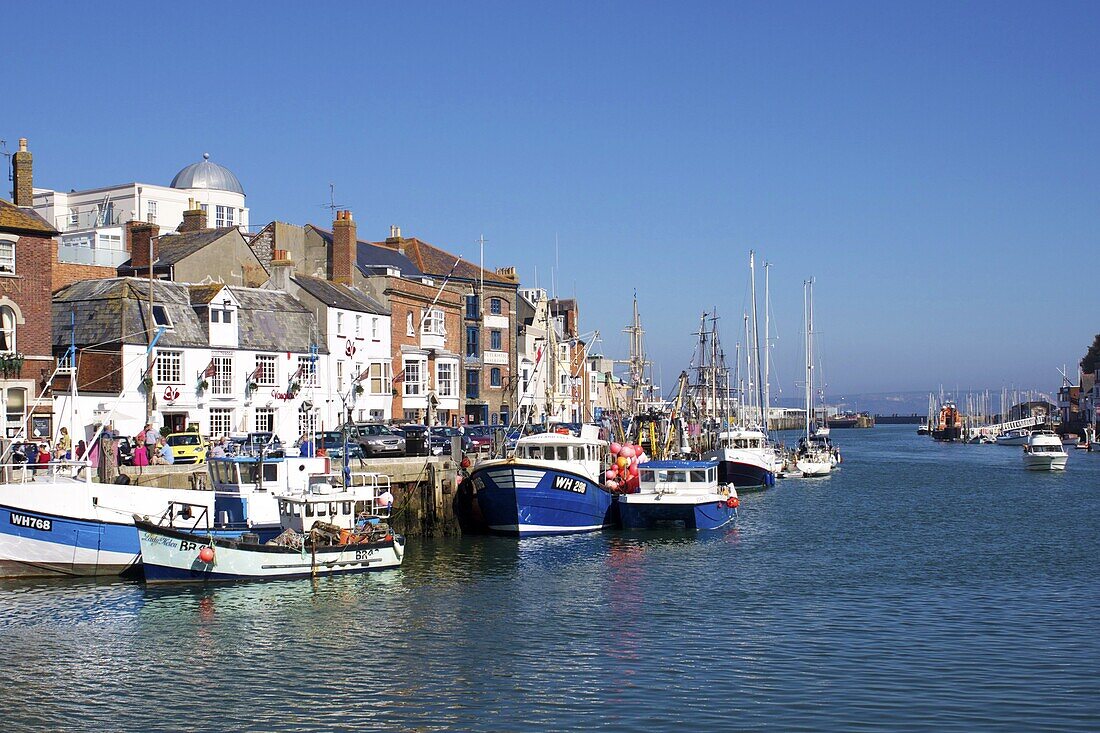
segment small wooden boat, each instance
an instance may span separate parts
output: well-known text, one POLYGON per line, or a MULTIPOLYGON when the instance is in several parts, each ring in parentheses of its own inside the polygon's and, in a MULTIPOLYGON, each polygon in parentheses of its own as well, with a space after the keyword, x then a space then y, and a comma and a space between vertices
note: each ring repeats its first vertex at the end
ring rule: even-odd
MULTIPOLYGON (((146 583, 177 582, 207 582, 264 579, 287 579, 398 568, 403 559, 405 539, 391 530, 377 504, 378 497, 388 490, 388 478, 377 474, 325 475, 311 477, 306 492, 277 496, 283 533, 262 545, 256 535, 246 534, 237 539, 204 536, 159 524, 135 515, 146 583)), ((196 520, 202 522, 202 506, 196 520)))

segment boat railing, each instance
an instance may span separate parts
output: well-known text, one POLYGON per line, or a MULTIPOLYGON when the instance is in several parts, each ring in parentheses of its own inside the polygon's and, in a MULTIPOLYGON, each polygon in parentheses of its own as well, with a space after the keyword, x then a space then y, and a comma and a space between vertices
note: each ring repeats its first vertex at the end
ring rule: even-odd
POLYGON ((14 461, 0 464, 0 475, 4 483, 24 483, 42 479, 49 480, 64 478, 75 480, 81 480, 85 478, 85 470, 91 470, 91 465, 89 461, 60 459, 51 461, 47 463, 29 463, 25 461, 14 461))
POLYGON ((211 528, 209 509, 206 505, 177 501, 170 501, 166 510, 158 519, 156 523, 160 526, 188 531, 207 530, 211 528))
POLYGON ((391 490, 391 478, 385 473, 358 471, 349 473, 337 472, 310 475, 308 482, 307 492, 311 494, 323 494, 341 491, 353 491, 366 490, 373 499, 382 493, 391 490))

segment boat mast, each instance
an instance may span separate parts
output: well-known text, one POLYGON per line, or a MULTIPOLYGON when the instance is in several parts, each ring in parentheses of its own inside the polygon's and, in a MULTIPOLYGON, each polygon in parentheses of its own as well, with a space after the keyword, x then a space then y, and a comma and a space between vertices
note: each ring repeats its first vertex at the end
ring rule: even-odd
POLYGON ((804 321, 806 325, 805 334, 806 365, 805 374, 805 423, 807 441, 810 435, 812 399, 812 314, 810 304, 812 280, 806 280, 804 284, 804 321))
POLYGON ((765 298, 764 309, 765 331, 763 365, 763 384, 764 406, 763 432, 766 438, 769 430, 770 408, 770 321, 769 315, 770 305, 770 286, 769 277, 771 264, 765 261, 764 265, 765 277, 765 284, 764 288, 765 298))
MULTIPOLYGON (((752 329, 752 349, 756 356, 755 372, 756 382, 756 395, 759 418, 763 418, 764 398, 761 374, 757 302, 755 275, 754 252, 750 249, 750 266, 752 329)), ((765 421, 761 419, 761 424, 765 421)))

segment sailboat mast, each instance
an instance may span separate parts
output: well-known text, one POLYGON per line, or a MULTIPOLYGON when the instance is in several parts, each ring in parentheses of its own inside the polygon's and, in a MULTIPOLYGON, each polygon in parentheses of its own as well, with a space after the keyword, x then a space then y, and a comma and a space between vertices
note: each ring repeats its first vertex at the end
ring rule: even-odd
POLYGON ((761 423, 763 423, 763 397, 761 373, 757 300, 755 274, 754 252, 750 250, 750 269, 752 330, 752 347, 756 357, 755 373, 756 381, 756 394, 758 413, 761 423))
POLYGON ((765 335, 764 342, 763 371, 764 416, 763 425, 763 431, 766 437, 769 429, 770 409, 770 321, 769 315, 770 307, 770 263, 764 262, 765 277, 764 296, 765 301, 764 306, 765 335))
POLYGON ((806 367, 805 374, 805 425, 807 440, 810 436, 811 424, 812 393, 812 313, 810 304, 811 290, 811 280, 806 280, 804 284, 804 321, 806 325, 805 334, 806 367))

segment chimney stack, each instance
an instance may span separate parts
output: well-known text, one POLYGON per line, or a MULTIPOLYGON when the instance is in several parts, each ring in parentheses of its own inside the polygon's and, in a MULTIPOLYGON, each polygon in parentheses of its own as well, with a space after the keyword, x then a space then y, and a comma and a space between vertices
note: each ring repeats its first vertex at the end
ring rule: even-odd
POLYGON ((183 221, 176 230, 180 233, 203 230, 207 229, 207 213, 193 198, 189 200, 189 208, 183 213, 183 221))
POLYGON ((337 217, 333 224, 333 240, 331 256, 331 281, 351 286, 353 283, 353 275, 357 254, 357 234, 356 225, 349 210, 337 211, 337 217))
POLYGON ((148 268, 150 264, 150 246, 152 246, 152 261, 155 262, 158 256, 156 239, 159 233, 159 225, 133 220, 128 223, 126 230, 127 243, 131 256, 131 266, 135 268, 148 268))
POLYGON ((290 279, 294 270, 294 263, 290 258, 287 250, 275 249, 273 253, 273 258, 271 262, 271 268, 270 283, 277 289, 285 292, 289 291, 290 279))
POLYGON ((19 138, 19 150, 12 155, 12 167, 13 181, 12 198, 14 205, 22 207, 33 207, 33 172, 32 168, 33 156, 27 149, 27 138, 19 138))

